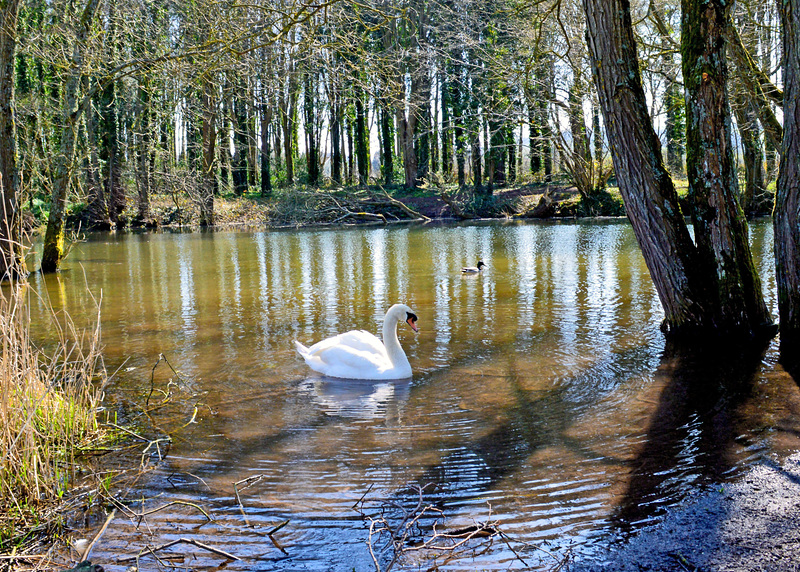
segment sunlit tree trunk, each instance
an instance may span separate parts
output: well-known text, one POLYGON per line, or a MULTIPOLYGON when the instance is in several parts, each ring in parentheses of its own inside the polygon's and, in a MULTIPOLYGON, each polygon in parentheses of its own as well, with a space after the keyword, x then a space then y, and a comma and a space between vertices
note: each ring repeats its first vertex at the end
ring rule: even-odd
POLYGON ((98 8, 100 0, 88 0, 79 22, 63 96, 63 120, 60 149, 57 158, 47 226, 44 239, 41 263, 42 272, 54 272, 58 270, 64 253, 64 226, 67 194, 72 177, 79 118, 79 90, 88 34, 98 8))
POLYGON ((787 355, 791 351, 797 360, 798 351, 797 344, 800 339, 800 0, 786 0, 780 3, 783 32, 784 58, 784 122, 783 149, 777 188, 774 216, 774 238, 782 352, 787 355))
POLYGON ((25 265, 21 247, 21 222, 19 206, 19 177, 17 165, 17 147, 14 112, 14 71, 19 4, 19 0, 0 0, 0 192, 2 196, 0 218, 0 280, 12 278, 17 274, 25 271, 25 265))
POLYGON ((677 193, 663 162, 660 142, 653 129, 641 80, 628 0, 582 0, 587 22, 587 40, 600 102, 619 186, 633 229, 654 283, 665 314, 664 327, 670 332, 705 324, 707 311, 693 243, 679 207, 677 193))
POLYGON ((747 224, 738 200, 738 186, 731 134, 730 111, 727 88, 728 74, 724 39, 729 25, 728 13, 731 4, 723 0, 683 0, 681 49, 684 83, 686 91, 687 155, 687 172, 692 209, 691 216, 700 263, 707 276, 706 287, 710 290, 715 326, 723 332, 754 335, 772 322, 763 298, 760 280, 751 255, 747 224))

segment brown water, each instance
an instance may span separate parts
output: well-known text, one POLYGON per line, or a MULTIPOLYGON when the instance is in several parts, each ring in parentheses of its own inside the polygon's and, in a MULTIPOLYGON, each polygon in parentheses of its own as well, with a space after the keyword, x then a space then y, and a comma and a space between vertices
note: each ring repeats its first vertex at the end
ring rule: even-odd
MULTIPOLYGON (((75 247, 59 277, 32 278, 57 309, 65 305, 78 324, 92 320, 94 304, 89 292, 102 301, 102 333, 108 370, 119 369, 109 390, 109 407, 124 417, 149 400, 153 423, 172 434, 172 445, 152 447, 142 460, 153 463, 160 450, 169 452, 127 496, 136 512, 183 500, 204 507, 214 521, 187 504, 171 504, 140 522, 119 512, 91 556, 112 571, 127 568, 117 559, 177 538, 193 538, 243 558, 223 566, 228 570, 373 570, 368 548, 369 524, 353 507, 363 496, 363 513, 397 522, 399 505, 410 508, 417 502, 407 485, 437 484, 424 498, 442 510, 447 528, 495 518, 509 541, 496 541, 442 567, 448 570, 550 569, 564 553, 589 554, 657 519, 662 512, 702 485, 729 478, 762 456, 798 448, 800 401, 798 386, 777 364, 777 341, 756 357, 736 350, 715 356, 705 350, 689 352, 667 347, 660 331, 661 308, 628 223, 491 224, 250 232, 97 234, 75 247), (398 333, 414 370, 412 380, 374 383, 325 379, 313 374, 293 351, 293 339, 309 343, 352 328, 379 333, 385 309, 398 300, 412 306, 419 318, 420 334, 402 326, 398 333), (481 276, 462 276, 458 270, 481 259, 488 264, 481 276), (253 477, 240 494, 246 519, 236 500, 233 483, 253 477), (285 520, 290 522, 274 535, 281 549, 263 534, 285 520), (165 405, 154 409, 171 379, 171 396, 165 405), (161 353, 180 375, 178 379, 164 362, 153 369, 161 353)), ((771 227, 756 223, 752 240, 770 306, 775 310, 771 227)), ((191 545, 173 548, 178 569, 215 569, 225 561, 191 545)), ((410 553, 400 569, 426 569, 434 554, 410 553)), ((158 568, 149 556, 144 569, 158 568)))

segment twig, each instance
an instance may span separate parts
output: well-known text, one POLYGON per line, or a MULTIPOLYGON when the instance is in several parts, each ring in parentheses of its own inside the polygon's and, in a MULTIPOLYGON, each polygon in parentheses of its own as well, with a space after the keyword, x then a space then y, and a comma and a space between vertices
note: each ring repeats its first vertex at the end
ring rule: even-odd
POLYGON ((203 514, 207 518, 207 522, 213 521, 213 519, 203 508, 196 504, 186 501, 172 501, 159 507, 138 513, 133 514, 138 518, 137 527, 141 524, 141 522, 147 515, 153 514, 173 505, 183 505, 195 508, 203 514))
POLYGON ((383 197, 387 200, 393 205, 399 208, 404 212, 409 215, 418 219, 426 221, 430 221, 430 218, 414 210, 404 203, 390 196, 385 189, 381 189, 383 194, 383 197))
POLYGON ((114 518, 116 514, 116 509, 112 509, 106 520, 101 528, 81 554, 79 561, 80 562, 87 560, 90 553, 92 549, 97 542, 104 533, 114 518))
POLYGON ((245 511, 243 504, 240 497, 238 485, 244 483, 246 486, 242 488, 242 490, 246 489, 251 485, 265 477, 262 473, 258 475, 252 476, 242 480, 238 481, 233 484, 235 495, 241 513, 245 521, 245 523, 248 527, 252 526, 250 523, 245 511))
POLYGON ((180 543, 190 544, 206 550, 215 554, 226 558, 230 560, 241 560, 239 557, 208 545, 193 539, 181 538, 152 548, 148 548, 140 552, 136 556, 126 557, 119 559, 119 562, 128 562, 136 560, 147 553, 157 557, 155 553, 180 543))

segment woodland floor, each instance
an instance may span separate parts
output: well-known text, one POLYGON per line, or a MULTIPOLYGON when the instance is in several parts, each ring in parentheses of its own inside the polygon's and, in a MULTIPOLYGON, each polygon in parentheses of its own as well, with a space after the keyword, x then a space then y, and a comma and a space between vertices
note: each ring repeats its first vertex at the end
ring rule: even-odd
MULTIPOLYGON (((253 192, 238 197, 228 193, 214 198, 215 226, 303 226, 311 224, 355 224, 367 222, 389 222, 415 219, 412 211, 432 220, 475 218, 535 217, 540 218, 576 216, 579 195, 575 188, 565 185, 526 185, 496 190, 491 197, 491 204, 483 212, 471 211, 465 199, 470 193, 453 193, 448 204, 438 192, 427 190, 408 195, 395 193, 392 198, 411 210, 405 212, 380 190, 349 189, 329 190, 291 190, 277 189, 270 198, 263 198, 253 192), (542 212, 535 210, 546 193, 551 207, 542 212), (464 211, 455 214, 451 205, 464 206, 464 211)), ((159 227, 197 226, 199 222, 199 204, 185 193, 175 194, 154 194, 151 198, 152 225, 159 227)), ((122 217, 124 221, 134 221, 137 211, 136 198, 132 193, 122 217)), ((86 221, 70 220, 68 226, 86 228, 86 221)))

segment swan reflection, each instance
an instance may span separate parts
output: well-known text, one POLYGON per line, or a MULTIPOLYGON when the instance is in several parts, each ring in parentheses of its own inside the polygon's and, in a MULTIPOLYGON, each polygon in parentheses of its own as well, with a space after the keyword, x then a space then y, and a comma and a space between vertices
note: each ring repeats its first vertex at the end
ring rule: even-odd
POLYGON ((326 415, 358 419, 375 419, 399 416, 409 397, 411 380, 385 381, 349 380, 320 376, 305 379, 300 384, 300 389, 310 395, 315 404, 319 406, 326 415))

